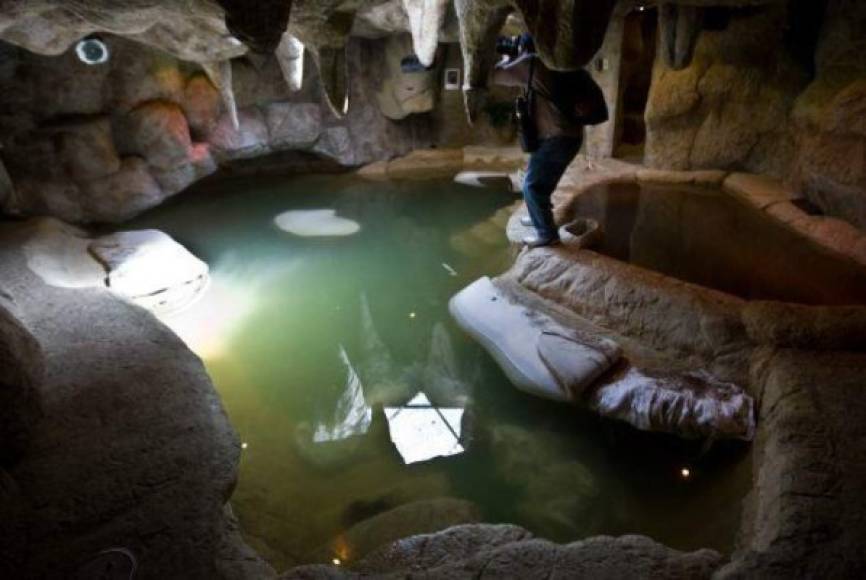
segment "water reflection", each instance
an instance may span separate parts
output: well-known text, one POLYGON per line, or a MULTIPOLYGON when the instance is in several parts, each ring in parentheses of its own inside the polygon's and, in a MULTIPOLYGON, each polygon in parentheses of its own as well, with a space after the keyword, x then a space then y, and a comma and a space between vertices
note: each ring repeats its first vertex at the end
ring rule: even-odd
POLYGON ((866 296, 866 270, 851 260, 819 246, 753 208, 715 189, 695 186, 618 183, 594 187, 576 199, 574 209, 577 216, 598 220, 604 233, 599 251, 610 256, 687 281, 750 299, 775 300, 813 304, 860 304, 866 296))
POLYGON ((282 213, 274 218, 275 225, 284 231, 302 237, 315 237, 348 236, 360 232, 360 224, 352 220, 335 215, 337 210, 331 209, 315 209, 313 210, 290 210, 282 213))
POLYGON ((372 420, 372 410, 365 402, 362 384, 346 353, 345 349, 341 344, 339 353, 340 359, 347 371, 347 376, 344 394, 337 400, 331 424, 320 423, 312 436, 315 443, 342 440, 354 436, 366 434, 372 420))
POLYGON ((419 393, 405 405, 398 407, 385 407, 385 414, 389 425, 390 437, 406 464, 410 464, 429 460, 436 457, 445 457, 459 454, 465 451, 461 441, 462 421, 464 413, 464 408, 435 407, 423 393, 419 393))
POLYGON ((231 500, 248 541, 279 568, 338 557, 345 565, 361 555, 356 544, 341 546, 341 540, 353 527, 372 540, 410 535, 431 522, 453 522, 452 502, 431 502, 431 498, 455 498, 477 506, 486 522, 512 522, 529 527, 536 535, 570 542, 588 533, 647 533, 676 547, 712 546, 726 549, 737 521, 730 499, 738 500, 741 488, 729 484, 707 505, 708 485, 729 473, 634 436, 612 445, 591 417, 576 417, 573 410, 523 398, 502 375, 498 367, 448 320, 447 298, 481 274, 495 274, 511 262, 502 232, 513 196, 449 183, 371 184, 346 177, 327 176, 274 181, 250 180, 215 182, 197 196, 187 194, 128 225, 131 229, 161 228, 210 265, 214 284, 204 298, 178 318, 168 321, 203 358, 237 433, 248 446, 241 455, 240 478, 231 500), (288 209, 311 209, 328 207, 364 226, 355 236, 344 238, 306 238, 286 234, 273 225, 274 216, 288 209), (435 506, 396 523, 387 513, 422 502, 435 506), (674 485, 684 464, 694 472, 689 486, 674 485), (716 529, 706 524, 720 513, 731 517, 716 529), (693 520, 697 511, 708 517, 693 520))

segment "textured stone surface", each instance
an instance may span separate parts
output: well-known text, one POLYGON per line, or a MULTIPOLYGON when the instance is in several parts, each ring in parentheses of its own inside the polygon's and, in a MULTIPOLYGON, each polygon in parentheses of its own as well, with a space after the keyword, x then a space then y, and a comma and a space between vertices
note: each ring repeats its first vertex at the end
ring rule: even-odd
POLYGON ((799 577, 846 578, 859 576, 866 567, 866 554, 862 549, 862 539, 866 533, 866 521, 863 517, 864 501, 862 490, 866 482, 866 457, 863 445, 866 435, 863 418, 866 411, 860 396, 866 359, 862 351, 817 353, 800 350, 781 350, 756 360, 753 370, 755 381, 763 385, 760 410, 761 422, 754 457, 756 477, 750 499, 744 504, 745 522, 743 533, 746 550, 720 571, 718 578, 784 578, 799 577))
POLYGON ((682 169, 749 167, 752 171, 780 174, 789 167, 793 154, 788 127, 788 114, 795 96, 805 85, 805 76, 787 59, 781 46, 785 7, 768 7, 751 15, 733 16, 724 31, 702 31, 689 66, 676 71, 657 59, 646 114, 647 130, 646 163, 652 167, 682 169))
POLYGON ((215 127, 222 110, 222 102, 219 93, 205 74, 201 73, 191 76, 186 84, 184 91, 183 108, 191 133, 200 139, 211 132, 215 127))
POLYGON ((744 301, 727 295, 674 280, 653 272, 637 268, 589 251, 574 253, 556 249, 538 249, 521 254, 513 268, 503 278, 515 282, 549 300, 567 307, 581 316, 600 326, 612 328, 658 350, 670 353, 683 360, 691 360, 699 366, 706 366, 723 356, 741 358, 750 345, 739 314, 744 301))
POLYGON ((180 106, 174 103, 162 101, 149 101, 138 106, 127 115, 125 131, 128 142, 128 153, 143 157, 152 168, 165 170, 173 168, 185 162, 189 157, 192 144, 187 120, 180 106))
MULTIPOLYGON (((438 578, 617 578, 634 577, 657 578, 708 578, 723 562, 721 555, 709 550, 685 553, 672 550, 641 536, 624 536, 617 538, 602 536, 562 546, 533 537, 525 530, 514 526, 500 525, 466 525, 452 528, 444 532, 405 539, 369 557, 356 567, 358 571, 367 574, 382 574, 388 577, 399 578, 417 574, 438 578)), ((289 573, 282 578, 302 578, 289 573)))
POLYGON ((59 132, 59 155, 70 177, 77 182, 101 178, 120 170, 121 163, 116 150, 111 132, 111 126, 108 118, 102 117, 96 119, 68 125, 59 132))
POLYGON ((401 61, 406 55, 411 53, 411 42, 408 36, 394 36, 386 39, 385 58, 385 71, 375 95, 377 104, 384 115, 390 119, 399 120, 411 114, 429 112, 434 108, 439 77, 438 67, 411 73, 401 72, 401 61))
POLYGON ((265 118, 272 146, 279 148, 308 148, 315 143, 322 131, 322 122, 321 107, 315 103, 290 103, 279 102, 269 104, 265 109, 265 118))
POLYGON ((680 169, 718 168, 767 173, 783 180, 830 215, 841 218, 862 229, 866 226, 866 146, 862 121, 866 98, 866 72, 861 39, 866 28, 866 5, 852 0, 829 0, 822 20, 820 11, 812 14, 808 5, 784 7, 780 5, 731 13, 727 26, 719 30, 703 30, 697 40, 693 58, 680 71, 657 60, 646 113, 647 129, 646 163, 654 167, 680 169), (815 47, 806 38, 792 37, 784 19, 796 20, 802 28, 817 19, 815 47), (808 62, 814 64, 814 71, 794 60, 794 44, 799 51, 815 49, 808 62))
POLYGON ((734 173, 725 178, 723 185, 726 190, 759 209, 763 209, 780 202, 787 202, 802 197, 771 177, 741 173, 734 173))
POLYGON ((416 150, 405 156, 394 160, 389 163, 387 169, 387 175, 392 178, 399 179, 409 178, 416 179, 451 177, 455 175, 464 168, 462 150, 454 149, 449 150, 443 149, 430 149, 428 150, 416 150))
POLYGON ((9 578, 72 577, 76 564, 111 546, 126 546, 136 554, 139 564, 138 578, 219 578, 216 560, 233 558, 224 548, 226 529, 222 508, 234 485, 240 446, 201 362, 172 333, 147 312, 97 288, 70 289, 48 286, 28 269, 21 246, 30 234, 29 227, 5 224, 0 235, 0 286, 5 300, 11 300, 44 354, 45 374, 38 386, 44 417, 31 430, 28 450, 5 474, 0 500, 0 542, 4 547, 0 575, 9 578))
POLYGON ((845 219, 861 229, 866 229, 866 131, 863 120, 866 114, 866 61, 863 57, 862 39, 866 30, 866 5, 852 0, 831 0, 828 5, 823 26, 816 50, 815 61, 817 76, 796 101, 792 119, 798 133, 799 149, 790 180, 827 214, 845 219))
POLYGON ((26 449, 30 435, 41 415, 41 410, 38 391, 44 372, 44 363, 41 349, 36 340, 22 322, 16 306, 0 285, 0 366, 3 370, 0 380, 0 474, 5 467, 13 465, 26 449))
POLYGON ((71 221, 117 222, 130 218, 144 210, 159 204, 167 196, 151 174, 145 161, 137 157, 128 157, 123 160, 119 171, 110 175, 87 183, 82 186, 82 194, 79 198, 79 203, 83 210, 83 217, 71 221))
POLYGON ((329 546, 323 554, 323 559, 329 560, 331 555, 345 549, 351 556, 353 561, 358 561, 379 548, 383 548, 400 539, 420 534, 434 533, 459 524, 473 523, 481 521, 481 515, 477 506, 465 500, 444 497, 421 500, 402 505, 356 524, 340 535, 333 547, 329 546))
POLYGON ((429 143, 433 136, 420 130, 425 120, 405 119, 398 125, 386 119, 376 105, 374 93, 384 68, 386 40, 351 40, 346 63, 351 69, 352 105, 344 120, 333 119, 322 104, 314 72, 305 76, 306 87, 293 94, 286 85, 276 58, 253 55, 222 64, 203 63, 201 68, 121 37, 105 36, 113 58, 103 65, 89 68, 68 52, 55 57, 39 56, 1 43, 4 66, 0 68, 0 84, 15 89, 0 92, 0 141, 3 147, 3 160, 13 186, 0 188, 0 206, 6 214, 53 215, 72 222, 116 221, 126 219, 158 203, 233 160, 291 150, 315 151, 350 166, 405 153, 417 143, 429 143))

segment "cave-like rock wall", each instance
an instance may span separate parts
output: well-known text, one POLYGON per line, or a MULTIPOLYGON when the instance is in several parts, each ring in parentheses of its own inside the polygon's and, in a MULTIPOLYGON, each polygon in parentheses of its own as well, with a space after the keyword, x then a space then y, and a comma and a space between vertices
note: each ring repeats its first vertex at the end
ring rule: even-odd
POLYGON ((348 51, 352 106, 344 118, 334 116, 322 96, 314 69, 308 66, 303 90, 292 92, 275 57, 251 55, 228 61, 221 74, 231 76, 233 111, 202 67, 122 37, 104 37, 112 56, 104 66, 87 66, 70 50, 58 56, 42 56, 4 43, 1 48, 0 84, 8 88, 0 93, 0 140, 5 168, 0 174, 0 205, 5 213, 20 215, 54 215, 70 222, 119 222, 157 204, 233 160, 289 150, 312 151, 349 167, 402 153, 423 144, 423 118, 393 123, 382 115, 375 96, 387 79, 380 76, 388 55, 385 42, 354 38, 348 51))
MULTIPOLYGON (((852 0, 830 0, 826 2, 794 2, 719 11, 704 20, 689 64, 679 69, 666 58, 657 58, 646 116, 647 127, 646 164, 660 168, 689 169, 713 168, 740 169, 782 177, 797 190, 802 191, 827 214, 842 218, 866 229, 866 51, 866 4, 852 0)), ((666 50, 662 41, 659 51, 666 50)))

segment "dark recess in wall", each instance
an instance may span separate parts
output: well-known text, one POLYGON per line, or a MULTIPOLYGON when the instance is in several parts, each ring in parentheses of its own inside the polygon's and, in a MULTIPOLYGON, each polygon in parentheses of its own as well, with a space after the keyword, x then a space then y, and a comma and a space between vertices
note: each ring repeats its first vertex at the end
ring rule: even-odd
POLYGON ((814 57, 828 2, 824 0, 791 0, 788 4, 787 23, 784 35, 784 44, 786 49, 795 61, 813 78, 816 72, 814 57))

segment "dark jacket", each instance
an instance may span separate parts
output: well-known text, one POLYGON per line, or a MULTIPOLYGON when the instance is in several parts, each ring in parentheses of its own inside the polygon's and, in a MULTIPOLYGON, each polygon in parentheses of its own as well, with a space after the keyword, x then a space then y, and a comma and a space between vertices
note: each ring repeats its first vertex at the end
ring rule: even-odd
POLYGON ((517 59, 498 65, 494 73, 493 81, 497 84, 525 88, 529 77, 530 67, 530 58, 534 60, 533 80, 532 85, 536 96, 535 101, 534 114, 541 139, 557 136, 582 137, 585 124, 596 124, 606 121, 608 117, 607 107, 600 89, 588 73, 582 69, 570 72, 552 71, 545 66, 541 59, 531 54, 525 54, 517 59))

